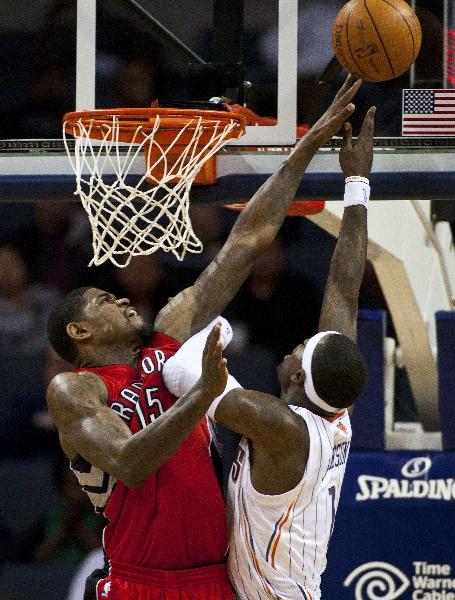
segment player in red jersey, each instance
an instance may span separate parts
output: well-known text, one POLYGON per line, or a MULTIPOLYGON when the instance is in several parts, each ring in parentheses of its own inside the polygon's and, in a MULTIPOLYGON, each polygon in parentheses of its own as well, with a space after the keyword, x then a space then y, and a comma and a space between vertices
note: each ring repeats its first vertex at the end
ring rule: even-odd
MULTIPOLYGON (((163 387, 161 372, 165 361, 174 354, 182 343, 220 314, 244 281, 256 257, 273 240, 284 218, 305 170, 317 150, 335 134, 355 109, 351 101, 361 84, 348 78, 330 107, 299 143, 279 169, 258 191, 241 214, 219 254, 191 287, 178 294, 158 315, 153 327, 144 323, 127 299, 117 299, 111 294, 95 288, 80 288, 70 293, 56 308, 50 318, 48 330, 51 343, 59 354, 76 365, 78 372, 60 374, 50 384, 47 395, 49 410, 58 428, 62 446, 80 482, 94 504, 110 520, 104 534, 104 547, 110 566, 110 576, 98 584, 98 597, 110 600, 179 600, 211 600, 234 598, 226 576, 224 561, 227 545, 224 507, 209 454, 209 435, 204 415, 214 396, 218 394, 222 358, 207 360, 205 375, 186 397, 178 400, 163 387)), ((218 356, 217 331, 211 355, 218 356)))

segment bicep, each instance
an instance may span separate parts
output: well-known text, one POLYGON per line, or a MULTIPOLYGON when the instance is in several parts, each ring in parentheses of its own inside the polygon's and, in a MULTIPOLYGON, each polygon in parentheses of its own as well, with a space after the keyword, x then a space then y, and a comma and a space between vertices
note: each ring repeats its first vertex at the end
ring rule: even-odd
POLYGON ((119 458, 126 443, 132 435, 128 427, 120 417, 106 404, 107 392, 103 382, 95 375, 87 373, 81 374, 70 373, 57 376, 50 384, 47 393, 47 397, 49 412, 57 427, 63 448, 70 450, 70 459, 79 454, 90 463, 118 478, 118 468, 119 458))

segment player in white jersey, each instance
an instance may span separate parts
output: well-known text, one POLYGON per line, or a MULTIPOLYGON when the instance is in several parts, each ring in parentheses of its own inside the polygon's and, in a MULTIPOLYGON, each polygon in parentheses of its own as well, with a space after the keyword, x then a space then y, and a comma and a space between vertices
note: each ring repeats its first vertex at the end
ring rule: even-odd
MULTIPOLYGON (((319 600, 321 575, 325 568, 327 548, 333 529, 351 438, 351 428, 348 410, 363 389, 367 378, 365 362, 355 343, 359 292, 365 265, 367 245, 367 206, 369 194, 368 176, 371 170, 373 155, 374 107, 366 115, 358 140, 353 141, 350 124, 345 127, 340 163, 346 177, 345 208, 338 240, 332 259, 319 322, 319 333, 300 345, 277 368, 282 391, 280 398, 241 388, 232 377, 225 393, 213 403, 208 415, 219 423, 243 435, 230 476, 227 499, 230 531, 229 573, 238 597, 242 600, 298 599, 319 600)), ((164 376, 166 384, 174 393, 184 393, 199 376, 200 354, 209 331, 205 330, 187 342, 167 364, 164 376)), ((229 333, 224 322, 221 332, 227 338, 229 333)))

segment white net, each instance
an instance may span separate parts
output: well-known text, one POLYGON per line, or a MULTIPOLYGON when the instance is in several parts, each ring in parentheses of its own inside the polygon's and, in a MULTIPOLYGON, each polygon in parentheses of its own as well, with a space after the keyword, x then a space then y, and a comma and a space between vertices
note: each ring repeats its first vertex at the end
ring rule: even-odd
POLYGON ((207 136, 202 116, 191 118, 170 144, 164 147, 158 143, 156 134, 160 127, 160 117, 156 116, 152 129, 148 131, 141 125, 135 125, 131 135, 131 142, 121 143, 121 121, 113 114, 111 123, 102 125, 96 139, 91 139, 92 129, 100 126, 92 120, 86 125, 80 119, 72 126, 72 134, 75 138, 74 156, 69 147, 64 122, 63 135, 66 150, 76 177, 76 195, 80 197, 83 206, 88 215, 92 231, 93 258, 89 264, 97 266, 109 260, 118 267, 125 267, 134 256, 150 254, 160 249, 166 252, 171 252, 182 261, 187 252, 200 253, 203 245, 193 231, 189 215, 189 196, 192 183, 204 164, 225 145, 238 125, 236 119, 211 124, 209 138, 200 143, 202 136, 207 136), (133 164, 138 160, 143 160, 143 153, 146 158, 143 175, 133 175, 133 164), (178 150, 178 159, 169 157, 178 150), (186 137, 182 147, 182 136, 186 137))

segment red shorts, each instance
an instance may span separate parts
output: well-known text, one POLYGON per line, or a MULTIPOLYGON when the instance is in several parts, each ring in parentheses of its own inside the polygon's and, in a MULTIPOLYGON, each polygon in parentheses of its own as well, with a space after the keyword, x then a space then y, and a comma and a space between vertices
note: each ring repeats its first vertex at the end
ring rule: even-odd
POLYGON ((176 571, 166 571, 150 569, 118 563, 111 563, 110 575, 97 583, 97 600, 234 600, 235 596, 227 577, 226 568, 224 564, 211 565, 206 567, 176 571))

